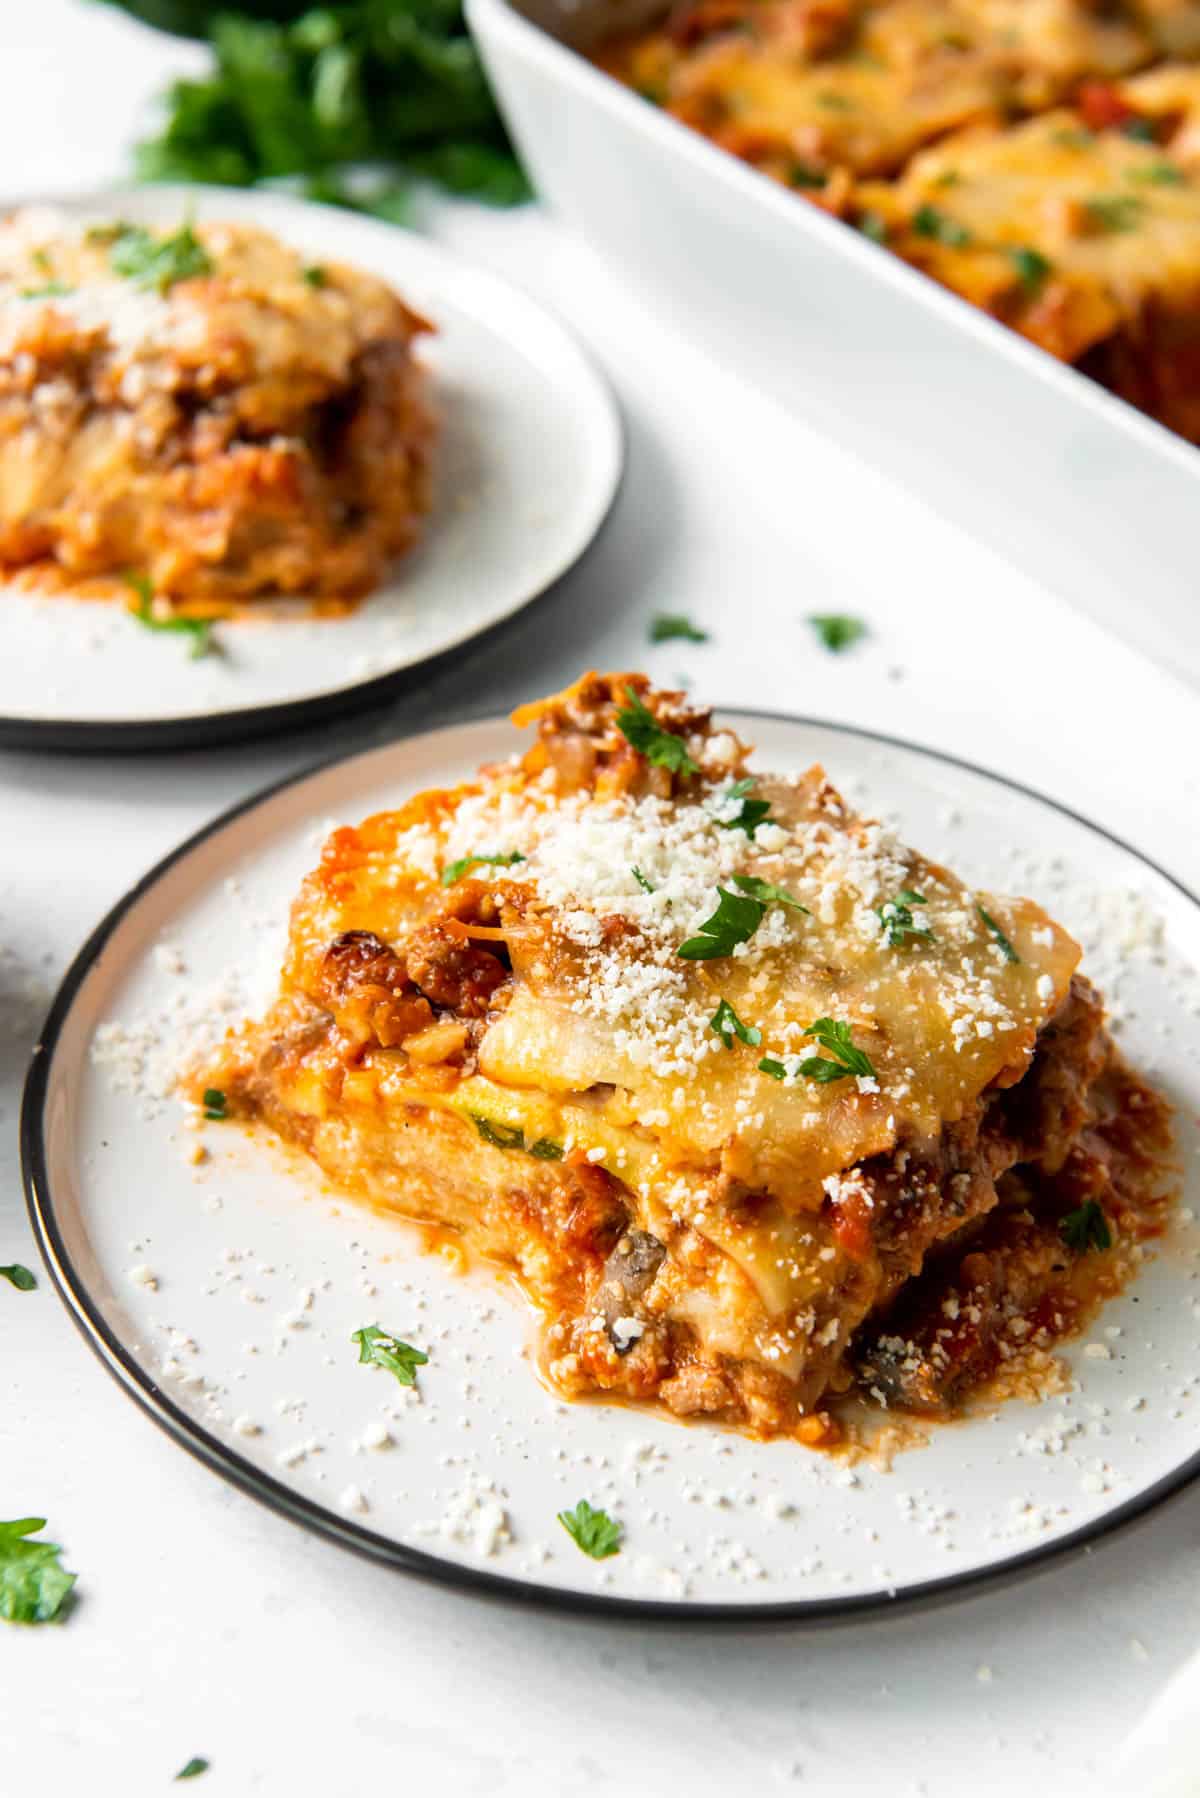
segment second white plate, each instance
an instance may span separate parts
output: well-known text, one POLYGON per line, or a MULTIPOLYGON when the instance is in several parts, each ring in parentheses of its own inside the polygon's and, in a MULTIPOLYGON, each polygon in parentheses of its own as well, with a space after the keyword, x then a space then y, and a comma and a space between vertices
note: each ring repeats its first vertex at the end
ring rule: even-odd
POLYGON ((566 329, 520 291, 413 234, 361 216, 272 194, 200 187, 153 187, 101 193, 60 207, 74 218, 166 225, 186 216, 256 222, 315 259, 341 260, 383 277, 438 327, 418 352, 430 369, 441 423, 434 505, 420 544, 354 614, 340 618, 305 618, 285 602, 257 604, 252 617, 217 627, 222 653, 189 661, 186 639, 145 632, 115 603, 2 589, 5 649, 0 661, 0 746, 63 748, 179 747, 296 726, 379 696, 402 675, 501 623, 552 585, 580 556, 601 525, 615 494, 622 465, 622 430, 612 393, 566 329))
POLYGON ((200 1165, 172 1083, 199 1043, 267 1001, 275 986, 290 902, 332 821, 353 821, 513 751, 521 739, 503 720, 449 728, 328 765, 228 814, 162 864, 101 926, 66 978, 29 1078, 22 1154, 35 1226, 60 1291, 95 1348, 135 1398, 189 1450, 287 1515, 387 1562, 443 1579, 581 1608, 612 1607, 676 1616, 822 1616, 957 1590, 1034 1565, 1141 1513, 1200 1473, 1200 1337, 1197 1330, 1198 1183, 1200 903, 1101 830, 1026 791, 937 755, 824 724, 731 713, 729 723, 758 747, 758 765, 788 771, 820 759, 856 803, 895 819, 904 836, 981 886, 1033 893, 1085 942, 1086 965, 1108 996, 1125 1050, 1175 1101, 1190 1194, 1138 1279, 1065 1356, 1075 1383, 1037 1407, 1017 1402, 940 1429, 886 1471, 625 1407, 559 1403, 534 1373, 526 1312, 510 1286, 420 1252, 414 1230, 331 1195, 314 1169, 232 1126, 208 1126, 200 1165), (428 1352, 415 1395, 357 1359, 351 1332, 376 1322, 428 1352), (611 1511, 627 1532, 622 1553, 598 1564, 579 1554, 555 1518, 582 1497, 611 1511))

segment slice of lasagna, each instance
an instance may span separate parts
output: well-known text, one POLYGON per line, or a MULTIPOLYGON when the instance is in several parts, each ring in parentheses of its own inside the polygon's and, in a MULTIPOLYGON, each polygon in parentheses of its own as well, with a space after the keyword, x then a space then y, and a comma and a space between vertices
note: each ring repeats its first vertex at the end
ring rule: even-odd
POLYGON ((229 1113, 256 1116, 307 1151, 340 1187, 376 1205, 459 1232, 464 1246, 516 1270, 541 1317, 544 1372, 565 1395, 612 1394, 816 1442, 837 1437, 831 1403, 854 1389, 889 1407, 949 1412, 998 1371, 1044 1353, 1129 1272, 1139 1239, 1158 1230, 1169 1187, 1167 1109, 1113 1052, 1098 997, 1076 973, 1078 946, 1033 903, 978 893, 849 808, 817 767, 798 777, 749 773, 745 746, 677 693, 652 691, 643 676, 586 677, 563 695, 515 714, 537 734, 527 753, 333 835, 295 903, 279 1001, 196 1084, 223 1090, 229 1113))
POLYGON ((1075 104, 997 133, 962 133, 919 155, 897 183, 863 183, 856 198, 859 214, 901 256, 1063 360, 1073 363, 1178 433, 1200 443, 1200 70, 1171 65, 1123 82, 1089 85, 1075 104))
POLYGON ((431 328, 380 280, 340 264, 313 263, 262 229, 210 222, 154 231, 119 220, 87 226, 46 208, 28 208, 0 220, 0 567, 57 586, 135 578, 151 594, 204 611, 280 592, 343 603, 376 585, 391 559, 414 543, 428 502, 434 426, 415 342, 431 328))

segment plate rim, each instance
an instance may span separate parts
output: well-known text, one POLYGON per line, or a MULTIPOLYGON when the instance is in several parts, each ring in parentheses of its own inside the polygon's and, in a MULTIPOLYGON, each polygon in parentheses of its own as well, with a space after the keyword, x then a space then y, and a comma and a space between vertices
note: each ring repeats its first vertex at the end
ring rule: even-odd
MULTIPOLYGON (((106 913, 78 950, 64 974, 33 1048, 21 1100, 19 1136, 22 1181, 31 1228, 53 1287, 94 1354, 136 1405, 193 1457, 276 1514, 371 1561, 453 1590, 560 1613, 681 1625, 830 1625, 922 1611, 1022 1581, 1035 1573, 1078 1559, 1160 1509, 1200 1479, 1200 1447, 1143 1491, 1061 1536, 984 1566, 965 1568, 909 1585, 833 1597, 756 1602, 646 1598, 544 1585, 413 1547, 360 1524, 290 1487, 253 1463, 174 1402, 149 1372, 139 1365, 104 1317, 70 1256, 57 1220, 47 1154, 46 1103, 53 1060, 79 993, 123 920, 177 864, 242 817, 345 763, 480 724, 506 725, 510 718, 487 707, 462 710, 434 729, 402 733, 386 744, 335 753, 267 785, 220 812, 156 862, 106 913)), ((960 756, 885 732, 804 714, 714 704, 717 717, 814 728, 908 752, 969 773, 1051 809, 1133 857, 1200 912, 1200 896, 1150 856, 1077 810, 1007 775, 960 756)))
POLYGON ((294 208, 417 241, 421 250, 446 267, 495 285, 550 324, 577 359, 604 421, 610 465, 590 527, 578 545, 543 582, 482 628, 462 634, 415 661, 304 698, 276 700, 215 711, 128 719, 71 719, 0 713, 0 750, 112 754, 217 747, 326 722, 357 709, 375 709, 444 669, 455 655, 492 644, 532 606, 550 595, 596 544, 613 513, 628 468, 628 429, 624 410, 612 382, 593 353, 558 310, 505 275, 421 233, 293 194, 233 188, 214 183, 133 183, 128 181, 20 196, 4 191, 0 207, 94 205, 111 197, 116 205, 141 194, 175 195, 183 200, 233 196, 244 202, 251 191, 269 214, 294 208))

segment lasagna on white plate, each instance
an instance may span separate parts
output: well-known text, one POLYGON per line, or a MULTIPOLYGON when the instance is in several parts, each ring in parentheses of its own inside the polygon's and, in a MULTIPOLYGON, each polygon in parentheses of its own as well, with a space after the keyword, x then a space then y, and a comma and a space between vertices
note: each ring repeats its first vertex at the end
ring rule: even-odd
POLYGON ((563 694, 515 714, 535 735, 526 753, 333 834, 295 902, 279 998, 267 1017, 235 1033, 193 1089, 219 1088, 228 1116, 257 1117, 308 1153, 340 1188, 375 1205, 454 1233, 465 1248, 515 1271, 540 1316, 543 1373, 567 1397, 608 1395, 821 1445, 842 1440, 851 1404, 948 1416, 979 1394, 1039 1390, 1057 1342, 1074 1332, 1134 1269, 1143 1239, 1161 1230, 1173 1187, 1167 1105, 1116 1054, 1075 942, 1032 901, 978 892, 850 809, 817 766, 798 776, 750 772, 747 746, 676 692, 654 691, 641 675, 587 676, 563 694))

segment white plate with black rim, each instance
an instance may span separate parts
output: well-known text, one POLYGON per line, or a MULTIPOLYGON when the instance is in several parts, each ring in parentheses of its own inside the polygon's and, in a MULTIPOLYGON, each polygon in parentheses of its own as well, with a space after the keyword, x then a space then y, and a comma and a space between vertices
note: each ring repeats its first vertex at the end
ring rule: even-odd
POLYGON ((460 724, 331 763, 230 811, 158 865, 99 927, 66 977, 34 1059, 23 1108, 22 1141, 28 1200, 44 1256, 73 1318, 121 1385, 186 1449, 287 1516, 385 1563, 470 1588, 566 1606, 679 1618, 821 1618, 947 1595, 1035 1568, 1144 1514, 1200 1473, 1200 1232, 1195 1225, 1200 1103, 1200 901, 1097 826, 1018 786, 933 752, 821 722, 730 712, 727 722, 757 746, 757 766, 793 771, 820 759, 851 798, 977 885, 1033 893, 1081 937, 1126 1051, 1174 1100, 1190 1192, 1134 1283, 1064 1355, 1071 1380, 1039 1406, 1017 1401, 930 1433, 886 1470, 623 1406, 561 1404, 534 1373, 529 1318, 512 1286, 423 1251, 414 1229, 338 1198, 306 1164, 234 1126, 207 1125, 201 1164, 172 1077, 208 1036, 267 1000, 275 987, 289 904, 331 821, 353 821, 512 751, 520 739, 503 719, 460 724), (352 1332, 375 1322, 428 1353, 415 1394, 357 1358, 352 1332), (583 1497, 622 1524, 620 1553, 596 1562, 582 1555, 555 1519, 583 1497))
POLYGON ((438 331, 419 347, 440 419, 433 506, 416 549, 397 562, 383 585, 347 617, 313 617, 301 603, 265 599, 215 632, 220 653, 189 660, 187 638, 146 631, 119 603, 22 590, 10 581, 0 592, 6 649, 0 660, 0 746, 110 750, 190 746, 292 728, 386 698, 422 667, 501 624, 560 579, 586 549, 607 515, 619 481, 624 449, 617 405, 603 380, 565 327, 519 290, 414 234, 361 216, 272 194, 205 187, 156 187, 104 192, 53 204, 72 219, 173 226, 186 216, 258 223, 314 260, 342 260, 389 281, 438 331))

